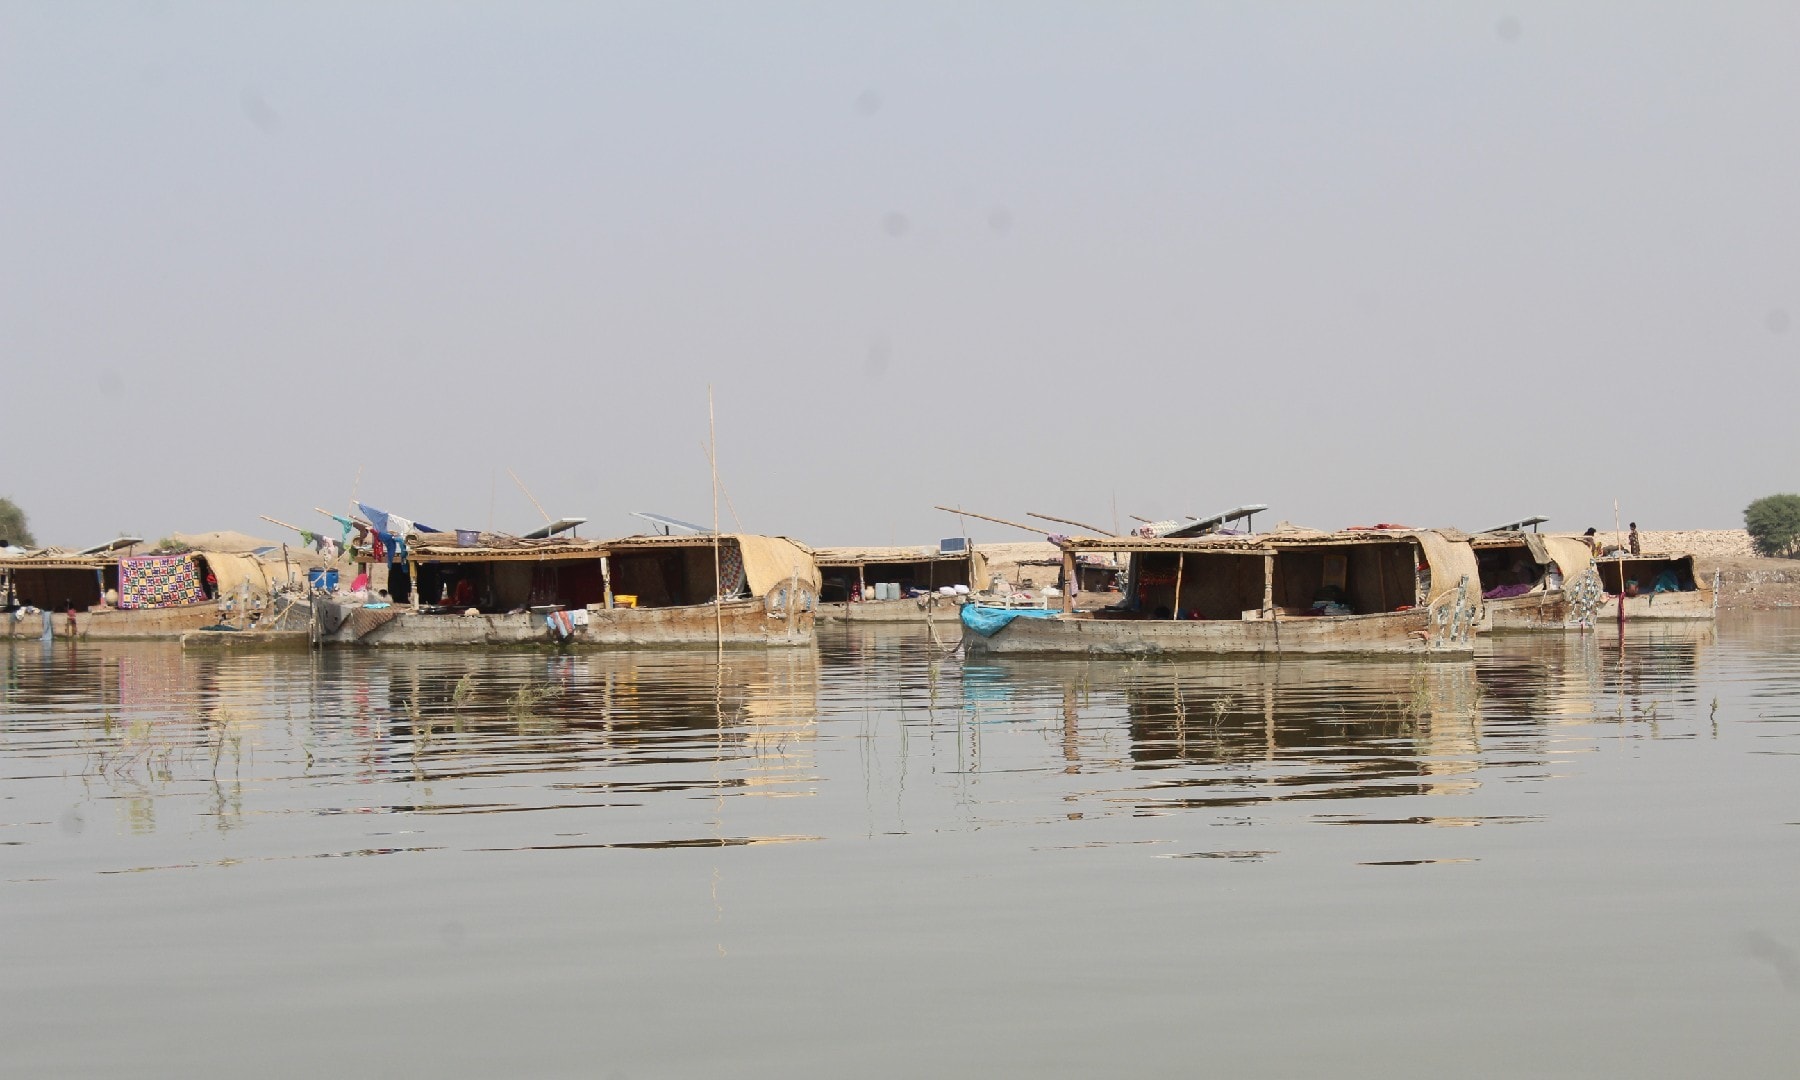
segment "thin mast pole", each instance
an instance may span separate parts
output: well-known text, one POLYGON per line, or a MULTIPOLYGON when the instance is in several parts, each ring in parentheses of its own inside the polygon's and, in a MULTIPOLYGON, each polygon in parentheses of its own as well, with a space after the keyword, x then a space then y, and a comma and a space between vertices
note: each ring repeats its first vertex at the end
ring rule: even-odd
MULTIPOLYGON (((715 574, 715 625, 718 661, 722 667, 723 660, 722 600, 720 594, 722 586, 722 572, 720 547, 719 486, 716 451, 716 427, 712 386, 709 382, 707 391, 709 430, 708 455, 711 470, 713 525, 713 554, 715 574)), ((790 595, 789 604, 794 601, 790 595)))
POLYGON ((934 506, 934 508, 948 513, 975 518, 1009 526, 1042 536, 1045 530, 1035 526, 1021 523, 961 509, 942 506, 934 506))
POLYGON ((1104 536, 1114 536, 1118 535, 1115 531, 1111 531, 1102 527, 1070 519, 1066 519, 1035 512, 1026 512, 1031 516, 1056 523, 1076 526, 1104 536))

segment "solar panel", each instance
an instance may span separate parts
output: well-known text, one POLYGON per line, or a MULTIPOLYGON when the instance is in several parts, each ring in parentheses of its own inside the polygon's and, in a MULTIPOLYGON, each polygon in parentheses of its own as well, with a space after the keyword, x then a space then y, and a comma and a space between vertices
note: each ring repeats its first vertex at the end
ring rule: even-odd
POLYGON ((107 542, 83 549, 77 554, 86 555, 97 555, 144 543, 143 538, 124 536, 107 542))
POLYGON ((1149 523, 1153 534, 1157 536, 1190 537, 1212 532, 1231 522, 1249 518, 1268 509, 1267 504, 1251 504, 1241 506, 1203 518, 1188 515, 1185 522, 1172 521, 1149 523))
POLYGON ((1201 519, 1195 519, 1196 523, 1202 526, 1214 526, 1226 524, 1255 514, 1269 509, 1266 504, 1254 504, 1238 507, 1201 519))
POLYGON ((1537 526, 1547 522, 1549 518, 1542 516, 1532 516, 1485 530, 1482 532, 1503 532, 1522 531, 1527 525, 1537 532, 1537 526))
POLYGON ((545 539, 562 532, 571 530, 588 520, 583 517, 564 517, 557 520, 541 528, 525 534, 521 538, 530 539, 545 539))
POLYGON ((664 534, 668 535, 671 529, 677 529, 696 534, 709 534, 713 531, 708 528, 663 515, 646 512, 632 512, 632 516, 648 521, 662 529, 664 534))

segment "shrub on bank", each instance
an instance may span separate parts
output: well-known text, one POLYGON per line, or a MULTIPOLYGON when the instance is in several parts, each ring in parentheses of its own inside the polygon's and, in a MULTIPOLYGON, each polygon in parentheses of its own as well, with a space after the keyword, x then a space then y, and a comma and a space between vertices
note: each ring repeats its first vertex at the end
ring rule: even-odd
POLYGON ((1800 536, 1800 494, 1784 493, 1764 497, 1753 501, 1745 510, 1745 527, 1759 553, 1771 557, 1794 557, 1800 536))
POLYGON ((29 528, 25 512, 8 498, 0 498, 0 541, 27 548, 34 547, 36 542, 29 528))

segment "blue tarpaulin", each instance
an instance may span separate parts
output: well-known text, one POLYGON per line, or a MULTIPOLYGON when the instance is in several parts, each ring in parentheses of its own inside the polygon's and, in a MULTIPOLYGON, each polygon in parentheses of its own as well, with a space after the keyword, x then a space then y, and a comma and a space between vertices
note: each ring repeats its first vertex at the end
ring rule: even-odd
POLYGON ((963 625, 985 637, 991 636, 1006 626, 1015 618, 1053 618, 1060 615, 1060 611, 1028 608, 1009 608, 987 607, 966 603, 960 610, 960 617, 963 625))

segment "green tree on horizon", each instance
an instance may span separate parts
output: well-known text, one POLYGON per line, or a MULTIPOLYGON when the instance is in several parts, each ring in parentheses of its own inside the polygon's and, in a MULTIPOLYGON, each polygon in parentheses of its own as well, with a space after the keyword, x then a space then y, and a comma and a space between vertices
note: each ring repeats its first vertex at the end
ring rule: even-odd
POLYGON ((1794 557, 1800 541, 1800 494, 1783 493, 1767 496, 1753 501, 1744 511, 1745 527, 1758 553, 1771 557, 1794 557))
POLYGON ((9 498, 0 497, 0 541, 24 547, 32 547, 37 544, 30 531, 25 512, 9 498))

